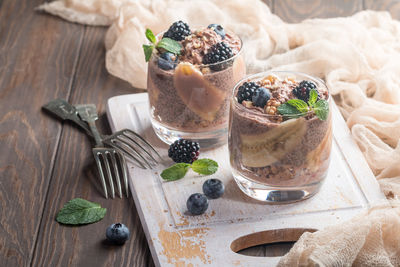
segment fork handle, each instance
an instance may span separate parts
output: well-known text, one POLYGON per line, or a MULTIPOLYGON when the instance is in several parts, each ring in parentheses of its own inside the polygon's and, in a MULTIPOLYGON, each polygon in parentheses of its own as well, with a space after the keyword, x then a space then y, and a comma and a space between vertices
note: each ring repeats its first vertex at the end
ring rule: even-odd
POLYGON ((88 135, 92 136, 92 133, 85 122, 81 120, 77 113, 76 107, 72 105, 65 100, 63 99, 55 99, 43 106, 43 108, 60 119, 63 120, 69 120, 73 122, 84 130, 88 135))
POLYGON ((102 139, 99 132, 96 127, 95 122, 94 120, 89 120, 91 121, 87 121, 88 124, 92 133, 96 143, 96 147, 103 147, 103 144, 102 139))

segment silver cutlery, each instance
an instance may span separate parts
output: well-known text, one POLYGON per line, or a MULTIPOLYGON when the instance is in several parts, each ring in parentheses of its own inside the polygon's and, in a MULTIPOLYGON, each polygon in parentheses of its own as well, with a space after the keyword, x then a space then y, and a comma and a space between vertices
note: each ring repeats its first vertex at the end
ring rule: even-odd
MULTIPOLYGON (((144 139, 139 135, 133 131, 128 129, 123 129, 111 135, 99 135, 103 143, 120 151, 130 160, 140 165, 144 169, 156 166, 161 158, 155 149, 144 139)), ((61 99, 56 99, 51 101, 43 107, 45 109, 63 120, 69 120, 74 122, 83 129, 87 133, 92 136, 91 130, 86 123, 82 121, 77 112, 76 107, 61 99)))
POLYGON ((122 198, 122 191, 120 178, 120 174, 122 175, 126 192, 128 198, 128 181, 126 169, 126 163, 124 157, 120 153, 120 152, 113 148, 109 148, 105 147, 102 140, 99 132, 96 127, 95 122, 98 118, 96 107, 94 104, 87 104, 83 105, 77 105, 76 109, 81 119, 87 123, 95 140, 95 146, 92 150, 98 170, 100 174, 101 181, 104 193, 106 198, 108 198, 108 194, 104 172, 104 168, 105 169, 109 182, 109 186, 111 190, 111 198, 115 197, 114 183, 114 179, 117 185, 118 191, 120 198, 122 198))

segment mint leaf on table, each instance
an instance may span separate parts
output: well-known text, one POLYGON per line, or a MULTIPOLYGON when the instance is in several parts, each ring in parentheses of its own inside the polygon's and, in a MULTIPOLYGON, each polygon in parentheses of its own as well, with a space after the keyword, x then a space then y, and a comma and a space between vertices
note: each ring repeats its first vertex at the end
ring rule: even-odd
POLYGON ((316 102, 318 98, 318 92, 314 89, 312 89, 309 94, 309 98, 308 102, 309 106, 313 106, 316 102))
POLYGON ((285 117, 292 118, 297 118, 302 116, 302 113, 295 107, 287 103, 285 103, 280 105, 279 105, 277 109, 279 113, 285 117))
POLYGON ((106 213, 106 208, 101 208, 100 204, 88 201, 84 199, 79 198, 75 198, 67 202, 64 206, 58 213, 56 219, 57 222, 64 224, 76 225, 93 223, 103 219, 106 213))
POLYGON ((150 29, 146 29, 145 36, 146 34, 146 37, 151 43, 155 44, 156 42, 156 38, 152 31, 150 29))
POLYGON ((165 180, 172 181, 177 180, 183 178, 189 169, 190 168, 190 164, 184 163, 176 163, 170 167, 162 171, 163 172, 159 175, 165 180))
POLYGON ((213 160, 209 159, 199 159, 195 161, 194 161, 191 166, 192 170, 199 174, 208 175, 214 174, 218 169, 218 163, 213 160))
POLYGON ((308 112, 308 107, 307 103, 300 99, 291 99, 286 102, 287 103, 294 107, 299 111, 302 113, 304 113, 308 112))
POLYGON ((321 120, 326 120, 328 116, 329 112, 329 104, 326 100, 322 99, 318 101, 315 104, 313 109, 317 117, 321 120))
POLYGON ((147 62, 150 60, 154 46, 152 45, 144 45, 142 46, 144 51, 146 63, 147 62))
POLYGON ((156 48, 162 48, 169 52, 173 53, 174 54, 179 55, 182 48, 180 43, 172 39, 168 38, 163 38, 162 40, 157 43, 156 48))

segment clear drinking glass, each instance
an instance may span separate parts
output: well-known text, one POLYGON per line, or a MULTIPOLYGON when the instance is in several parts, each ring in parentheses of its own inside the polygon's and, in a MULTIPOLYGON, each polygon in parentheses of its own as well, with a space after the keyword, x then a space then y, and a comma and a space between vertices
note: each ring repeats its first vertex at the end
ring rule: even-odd
POLYGON ((234 85, 246 75, 246 69, 241 47, 239 52, 233 57, 219 63, 204 65, 194 65, 187 63, 176 64, 175 68, 171 70, 164 70, 158 66, 160 58, 158 54, 153 54, 149 62, 147 84, 150 106, 150 116, 152 125, 158 137, 167 144, 171 144, 176 140, 181 138, 194 140, 199 142, 202 148, 213 147, 227 143, 227 138, 229 111, 229 103, 234 85))
POLYGON ((229 146, 230 162, 234 178, 240 189, 249 196, 255 199, 271 203, 285 203, 299 201, 313 196, 319 189, 324 179, 326 178, 330 160, 332 138, 331 111, 326 120, 321 120, 310 110, 299 117, 290 119, 277 115, 264 114, 253 109, 249 109, 239 103, 236 96, 239 86, 246 81, 259 81, 268 77, 277 77, 283 80, 288 78, 297 81, 307 80, 313 82, 320 90, 324 90, 330 107, 331 102, 328 88, 322 80, 302 73, 281 71, 283 72, 266 72, 253 75, 245 78, 234 87, 231 101, 229 131, 229 146))

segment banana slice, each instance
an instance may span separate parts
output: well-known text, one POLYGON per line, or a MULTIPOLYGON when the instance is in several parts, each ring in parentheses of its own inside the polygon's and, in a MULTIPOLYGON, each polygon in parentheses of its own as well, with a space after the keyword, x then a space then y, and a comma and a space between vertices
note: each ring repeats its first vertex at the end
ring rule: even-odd
POLYGON ((174 85, 179 96, 187 107, 203 119, 209 121, 213 121, 217 112, 221 108, 225 98, 225 93, 215 87, 207 81, 204 78, 203 74, 190 63, 180 63, 175 70, 174 77, 174 85))
POLYGON ((312 171, 317 171, 321 166, 329 157, 331 149, 332 143, 332 123, 328 122, 329 124, 324 137, 320 144, 313 150, 307 154, 307 164, 308 168, 312 171))
POLYGON ((267 166, 283 158, 288 153, 295 149, 301 141, 306 131, 306 122, 304 118, 289 119, 278 126, 264 133, 256 135, 246 135, 242 134, 241 137, 242 145, 241 143, 242 163, 248 167, 262 167, 267 166))

